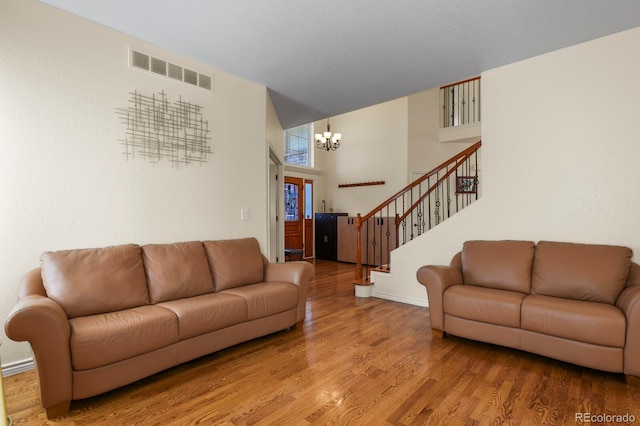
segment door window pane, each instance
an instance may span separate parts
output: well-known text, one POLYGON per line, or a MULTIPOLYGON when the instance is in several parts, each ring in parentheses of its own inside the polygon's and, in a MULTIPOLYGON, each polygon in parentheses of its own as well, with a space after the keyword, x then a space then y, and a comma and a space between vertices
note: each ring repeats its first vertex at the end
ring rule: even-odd
POLYGON ((285 221, 294 221, 298 220, 299 197, 298 186, 294 184, 287 183, 285 186, 285 221))
POLYGON ((312 203, 312 193, 313 185, 310 183, 305 183, 305 218, 308 219, 312 219, 313 214, 312 203))

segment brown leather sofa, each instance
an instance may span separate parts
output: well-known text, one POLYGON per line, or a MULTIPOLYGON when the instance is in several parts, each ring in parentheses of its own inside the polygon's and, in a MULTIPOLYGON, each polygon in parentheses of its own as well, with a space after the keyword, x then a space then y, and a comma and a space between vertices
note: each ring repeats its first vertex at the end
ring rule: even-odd
POLYGON ((640 386, 640 266, 631 261, 632 251, 627 247, 541 241, 537 245, 529 241, 467 241, 461 252, 455 255, 449 266, 423 266, 417 272, 417 280, 427 288, 431 327, 435 336, 443 337, 447 334, 523 350, 583 366, 606 371, 624 373, 629 384, 640 386))
POLYGON ((41 267, 29 272, 20 283, 18 301, 5 323, 6 335, 15 341, 28 341, 32 348, 39 377, 42 403, 50 419, 69 411, 70 401, 90 397, 133 382, 179 364, 242 342, 294 326, 304 320, 307 284, 313 273, 313 266, 307 262, 269 263, 261 253, 257 240, 250 238, 234 240, 193 242, 137 246, 132 244, 105 248, 47 252, 41 256, 41 267))

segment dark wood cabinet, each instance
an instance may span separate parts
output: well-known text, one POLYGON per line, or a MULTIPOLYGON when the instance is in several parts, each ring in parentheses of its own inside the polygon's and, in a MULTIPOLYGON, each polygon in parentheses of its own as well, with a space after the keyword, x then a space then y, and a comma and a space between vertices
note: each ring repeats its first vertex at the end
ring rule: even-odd
POLYGON ((315 213, 315 259, 333 260, 337 260, 338 244, 338 217, 342 216, 346 217, 348 213, 315 213))

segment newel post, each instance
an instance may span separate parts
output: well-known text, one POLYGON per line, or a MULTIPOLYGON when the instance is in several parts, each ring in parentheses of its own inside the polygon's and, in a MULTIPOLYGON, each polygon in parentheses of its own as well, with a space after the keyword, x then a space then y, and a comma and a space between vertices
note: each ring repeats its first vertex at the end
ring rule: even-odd
POLYGON ((363 279, 363 268, 361 258, 362 254, 361 231, 362 222, 360 213, 358 213, 355 219, 356 235, 356 257, 355 278, 357 282, 363 279))

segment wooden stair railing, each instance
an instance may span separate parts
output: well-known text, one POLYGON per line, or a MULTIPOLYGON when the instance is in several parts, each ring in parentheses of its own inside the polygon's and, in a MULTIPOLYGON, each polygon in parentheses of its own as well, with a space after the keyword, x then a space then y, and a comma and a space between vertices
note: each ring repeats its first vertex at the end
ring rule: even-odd
POLYGON ((355 219, 356 235, 356 257, 355 284, 367 284, 369 279, 364 277, 364 266, 372 266, 379 270, 390 270, 390 252, 394 249, 435 226, 478 199, 478 152, 481 146, 481 141, 478 142, 450 158, 390 197, 364 216, 358 213, 355 219))
POLYGON ((481 92, 480 77, 473 78, 446 85, 440 88, 440 99, 442 112, 441 121, 442 127, 450 127, 480 122, 481 116, 481 92))

